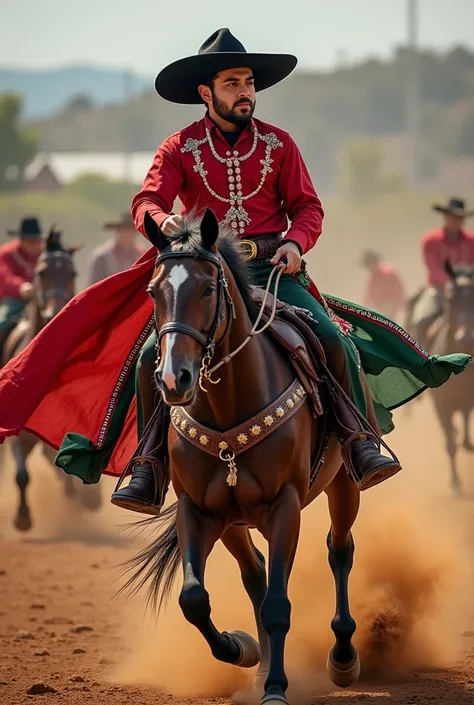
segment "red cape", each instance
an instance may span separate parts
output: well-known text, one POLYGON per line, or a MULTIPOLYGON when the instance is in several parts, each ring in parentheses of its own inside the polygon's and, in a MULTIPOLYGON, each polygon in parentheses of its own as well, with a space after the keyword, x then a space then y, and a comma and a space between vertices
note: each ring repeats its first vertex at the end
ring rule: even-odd
MULTIPOLYGON (((87 437, 96 445, 107 414, 110 410, 110 402, 126 361, 153 314, 153 305, 145 290, 153 275, 156 250, 152 247, 129 269, 97 283, 74 297, 64 308, 29 344, 0 371, 0 442, 24 429, 28 430, 57 450, 67 432, 73 431, 87 437)), ((119 475, 137 446, 136 423, 136 408, 134 402, 130 408, 120 441, 107 469, 108 473, 119 475)))

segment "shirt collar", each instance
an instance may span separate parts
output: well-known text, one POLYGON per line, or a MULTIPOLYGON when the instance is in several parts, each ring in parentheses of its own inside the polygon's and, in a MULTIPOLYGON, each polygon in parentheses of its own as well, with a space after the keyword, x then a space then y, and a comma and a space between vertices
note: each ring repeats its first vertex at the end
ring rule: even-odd
MULTIPOLYGON (((218 127, 211 119, 207 110, 204 119, 204 125, 208 128, 211 133, 213 137, 216 136, 227 144, 228 144, 220 129, 218 127)), ((248 125, 242 130, 236 143, 236 144, 250 135, 252 130, 255 125, 254 119, 252 118, 248 125)))
POLYGON ((443 239, 447 242, 451 242, 455 243, 464 240, 468 237, 466 231, 462 229, 459 232, 459 238, 456 240, 448 240, 446 232, 446 228, 442 227, 442 233, 443 239))

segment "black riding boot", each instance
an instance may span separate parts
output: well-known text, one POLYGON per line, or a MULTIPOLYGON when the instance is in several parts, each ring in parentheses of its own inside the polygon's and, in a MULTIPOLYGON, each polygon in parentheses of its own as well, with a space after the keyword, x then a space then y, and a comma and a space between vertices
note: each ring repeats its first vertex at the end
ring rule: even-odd
POLYGON ((169 425, 169 411, 160 393, 152 389, 150 371, 147 365, 140 365, 138 372, 138 381, 142 403, 142 409, 145 429, 142 440, 138 446, 137 453, 132 459, 127 467, 125 473, 131 468, 131 479, 128 486, 118 489, 112 494, 111 501, 114 505, 134 511, 147 514, 156 515, 160 513, 169 485, 169 475, 167 445, 167 437, 169 425))
POLYGON ((397 459, 384 456, 380 452, 377 438, 371 430, 370 424, 364 419, 353 402, 352 397, 349 371, 344 350, 339 341, 334 341, 328 349, 327 342, 323 346, 326 352, 328 368, 339 385, 333 385, 329 379, 331 401, 336 434, 341 445, 343 458, 346 470, 351 480, 356 483, 360 490, 365 490, 382 482, 400 471, 401 467, 397 459))

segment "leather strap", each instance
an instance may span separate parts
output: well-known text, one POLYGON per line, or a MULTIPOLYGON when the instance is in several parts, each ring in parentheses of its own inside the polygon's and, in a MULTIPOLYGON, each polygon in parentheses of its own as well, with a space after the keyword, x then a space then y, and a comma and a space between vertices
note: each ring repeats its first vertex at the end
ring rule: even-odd
POLYGON ((171 422, 176 431, 185 439, 196 447, 214 456, 219 457, 222 451, 232 451, 236 456, 248 450, 270 435, 296 413, 306 401, 307 395, 299 380, 295 380, 278 398, 263 410, 245 422, 225 432, 216 431, 205 426, 191 417, 184 407, 173 407, 171 411, 171 422))

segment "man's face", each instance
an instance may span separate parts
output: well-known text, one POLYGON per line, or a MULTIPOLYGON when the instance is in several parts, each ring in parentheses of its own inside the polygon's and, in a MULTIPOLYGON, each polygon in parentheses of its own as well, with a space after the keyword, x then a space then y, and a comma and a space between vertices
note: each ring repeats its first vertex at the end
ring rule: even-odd
POLYGON ((32 238, 21 238, 21 247, 24 251, 26 253, 33 256, 34 255, 39 256, 44 248, 44 243, 42 239, 32 238))
POLYGON ((457 233, 461 230, 465 219, 461 216, 450 214, 445 214, 445 227, 448 232, 457 233))
POLYGON ((250 122, 255 108, 255 88, 253 74, 249 68, 238 68, 223 71, 216 75, 213 80, 212 88, 205 86, 200 87, 201 96, 208 105, 212 118, 212 109, 221 118, 234 125, 244 127, 250 122))
POLYGON ((120 227, 117 231, 117 242, 123 247, 127 248, 131 246, 135 240, 136 236, 136 230, 131 227, 120 227))

